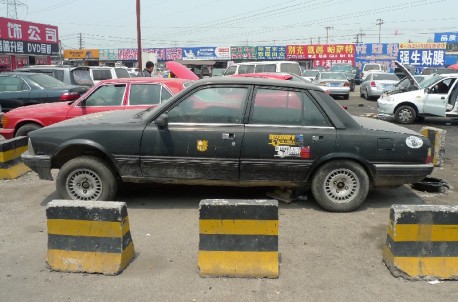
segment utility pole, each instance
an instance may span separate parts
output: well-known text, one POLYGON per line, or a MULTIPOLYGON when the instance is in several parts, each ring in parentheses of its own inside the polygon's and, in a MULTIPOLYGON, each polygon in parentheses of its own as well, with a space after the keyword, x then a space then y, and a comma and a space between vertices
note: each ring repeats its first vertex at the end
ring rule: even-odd
MULTIPOLYGON (((17 12, 17 7, 22 6, 26 6, 27 8, 27 5, 20 1, 14 0, 6 0, 7 8, 7 18, 14 19, 18 19, 17 12)), ((5 3, 5 1, 1 1, 4 3, 5 3)))
POLYGON ((83 48, 83 42, 82 33, 79 33, 78 41, 79 45, 79 49, 82 50, 83 48))
POLYGON ((136 12, 137 32, 137 58, 139 71, 141 72, 143 67, 142 64, 142 52, 141 35, 141 31, 140 12, 140 0, 136 0, 136 12))
POLYGON ((381 29, 381 25, 384 24, 384 23, 382 19, 378 19, 375 21, 377 21, 376 25, 379 26, 379 42, 378 40, 379 44, 381 40, 380 39, 381 29))
POLYGON ((331 29, 335 29, 331 26, 327 26, 325 27, 326 31, 326 44, 330 43, 329 42, 328 40, 329 36, 329 30, 331 29))
POLYGON ((311 36, 310 41, 311 46, 313 43, 313 38, 311 36))
POLYGON ((362 29, 360 29, 360 34, 359 32, 356 36, 356 44, 361 43, 363 43, 363 41, 362 37, 366 35, 362 32, 362 29))

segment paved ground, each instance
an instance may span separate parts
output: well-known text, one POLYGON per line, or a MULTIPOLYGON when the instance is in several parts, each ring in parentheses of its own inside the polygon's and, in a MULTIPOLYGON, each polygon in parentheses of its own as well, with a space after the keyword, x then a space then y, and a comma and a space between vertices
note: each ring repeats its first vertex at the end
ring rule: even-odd
MULTIPOLYGON (((198 205, 200 200, 207 198, 264 198, 268 188, 253 189, 131 185, 120 191, 118 199, 127 202, 132 236, 135 246, 136 258, 123 273, 117 276, 60 273, 49 271, 46 266, 47 234, 45 211, 46 204, 57 197, 53 182, 39 180, 33 172, 15 180, 0 182, 0 268, 0 283, 1 301, 116 301, 123 300, 146 301, 393 301, 456 301, 458 293, 457 282, 442 282, 435 284, 408 281, 393 277, 382 262, 382 250, 386 237, 389 209, 392 204, 420 204, 425 203, 458 204, 458 198, 453 189, 443 194, 433 194, 413 191, 407 186, 394 189, 372 191, 363 207, 356 212, 339 214, 324 212, 311 201, 280 204, 280 221, 279 250, 281 254, 280 279, 199 278, 197 266, 198 240, 198 205)), ((456 124, 446 125, 450 121, 435 119, 410 127, 417 129, 430 124, 447 130, 446 162, 443 168, 435 170, 434 175, 445 179, 454 187, 458 187, 455 164, 458 157, 456 124)), ((349 107, 349 111, 356 115, 375 112, 376 103, 353 96, 348 101, 338 100, 349 107)))

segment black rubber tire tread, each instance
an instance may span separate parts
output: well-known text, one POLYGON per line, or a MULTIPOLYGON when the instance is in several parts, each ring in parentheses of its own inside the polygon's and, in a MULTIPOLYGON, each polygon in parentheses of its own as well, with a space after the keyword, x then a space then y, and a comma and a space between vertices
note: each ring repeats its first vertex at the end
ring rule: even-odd
POLYGON ((410 124, 414 123, 417 117, 417 116, 416 112, 414 108, 408 105, 404 105, 395 110, 395 121, 400 124, 410 124), (399 113, 403 110, 410 110, 412 114, 411 118, 409 120, 405 121, 399 119, 399 113))
POLYGON ((112 201, 116 197, 118 186, 118 182, 112 170, 106 162, 100 158, 95 156, 81 156, 70 160, 61 167, 56 179, 56 188, 59 198, 70 200, 74 198, 68 194, 66 186, 66 180, 70 173, 76 169, 83 168, 90 169, 100 177, 102 184, 102 193, 97 200, 104 201, 112 201))
POLYGON ((311 189, 315 201, 324 209, 331 212, 347 212, 355 210, 363 203, 367 196, 370 186, 369 178, 364 168, 359 164, 351 160, 345 160, 334 160, 326 163, 317 170, 313 177, 311 189), (347 169, 353 172, 356 176, 360 184, 359 191, 353 200, 347 203, 336 203, 329 199, 325 192, 325 180, 326 176, 336 169, 347 169))
POLYGON ((34 123, 29 123, 22 125, 16 132, 15 137, 26 136, 28 136, 28 133, 32 131, 37 130, 42 128, 43 127, 39 125, 34 123))
POLYGON ((348 100, 349 98, 349 93, 348 95, 344 95, 343 98, 344 100, 348 100))

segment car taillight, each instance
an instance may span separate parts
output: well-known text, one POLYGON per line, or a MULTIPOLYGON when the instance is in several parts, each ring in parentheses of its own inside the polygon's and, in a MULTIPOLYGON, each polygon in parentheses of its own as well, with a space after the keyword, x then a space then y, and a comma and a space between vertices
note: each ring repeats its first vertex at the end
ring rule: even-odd
POLYGON ((376 87, 376 85, 375 81, 371 81, 370 84, 371 87, 376 87))
POLYGON ((80 94, 76 92, 66 92, 59 96, 59 101, 69 101, 74 100, 79 98, 80 94))

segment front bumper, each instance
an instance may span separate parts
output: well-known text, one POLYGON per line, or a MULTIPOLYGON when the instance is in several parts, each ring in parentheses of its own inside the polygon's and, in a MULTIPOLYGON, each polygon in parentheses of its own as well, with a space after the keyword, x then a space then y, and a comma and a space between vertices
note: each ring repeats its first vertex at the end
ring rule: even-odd
POLYGON ((380 116, 381 115, 394 116, 394 112, 396 107, 396 102, 392 101, 390 101, 387 99, 382 95, 377 101, 378 112, 380 116))
POLYGON ((391 186, 399 186, 399 185, 416 183, 432 173, 434 166, 431 162, 428 164, 375 164, 376 175, 376 179, 374 181, 374 187, 391 186))
POLYGON ((51 174, 51 159, 49 156, 43 155, 37 155, 31 154, 27 151, 21 155, 21 158, 24 164, 30 168, 33 171, 37 173, 40 179, 47 180, 53 180, 53 178, 51 174))
POLYGON ((0 128, 0 135, 2 135, 6 140, 14 138, 14 129, 4 128, 0 128))

